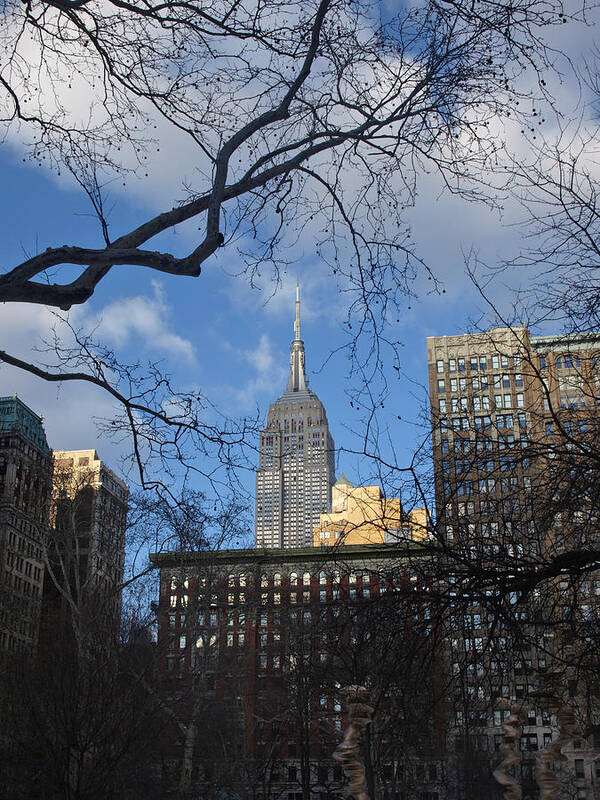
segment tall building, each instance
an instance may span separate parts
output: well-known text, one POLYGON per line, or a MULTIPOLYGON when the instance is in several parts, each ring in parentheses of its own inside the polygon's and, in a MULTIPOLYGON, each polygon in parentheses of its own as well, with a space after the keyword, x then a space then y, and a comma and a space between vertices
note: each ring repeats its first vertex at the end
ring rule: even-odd
MULTIPOLYGON (((538 566, 568 556, 570 551, 598 546, 598 521, 600 517, 599 474, 597 463, 600 333, 534 337, 525 327, 493 329, 484 333, 427 338, 433 445, 437 529, 459 564, 488 565, 499 575, 511 576, 517 568, 538 566)), ((596 680, 598 652, 591 645, 600 614, 600 574, 592 572, 581 576, 566 574, 540 583, 529 592, 498 592, 496 607, 491 590, 481 591, 479 598, 458 600, 455 584, 450 586, 454 609, 446 639, 455 687, 458 765, 464 771, 485 760, 487 765, 481 774, 470 773, 470 797, 485 796, 484 780, 502 740, 501 720, 509 713, 498 706, 499 699, 526 704, 526 717, 522 725, 520 774, 524 798, 538 797, 535 781, 535 754, 557 738, 556 707, 547 705, 533 690, 545 688, 546 675, 557 675, 558 707, 575 708, 590 720, 586 684, 596 680), (577 642, 584 643, 581 653, 573 650, 577 642)), ((562 798, 596 799, 596 785, 600 772, 594 760, 593 738, 582 735, 562 747, 569 763, 561 770, 562 798)))
POLYGON ((52 477, 52 454, 47 442, 41 418, 15 396, 0 398, 0 650, 20 651, 37 643, 44 572, 44 557, 49 529, 50 492, 52 477))
POLYGON ((426 509, 422 508, 405 513, 400 498, 386 498, 379 486, 360 486, 355 488, 343 473, 332 488, 332 498, 331 511, 320 515, 319 525, 314 528, 314 546, 356 545, 386 543, 392 544, 404 541, 421 541, 426 538, 427 532, 426 509))
POLYGON ((331 498, 331 488, 334 481, 334 442, 329 430, 325 409, 316 394, 308 388, 305 370, 305 356, 304 343, 300 336, 300 309, 299 288, 297 288, 294 336, 291 346, 289 379, 285 393, 269 407, 266 427, 260 432, 259 464, 256 476, 255 546, 261 548, 284 548, 313 545, 313 529, 319 522, 319 515, 329 510, 331 498))
POLYGON ((368 685, 372 704, 377 710, 372 734, 364 736, 371 797, 444 799, 443 719, 430 706, 440 678, 436 638, 426 613, 413 602, 421 580, 419 568, 427 562, 429 550, 416 542, 395 545, 366 545, 332 549, 313 548, 157 553, 150 558, 161 574, 158 606, 159 685, 180 723, 164 734, 174 743, 173 758, 165 792, 186 777, 190 795, 213 798, 214 787, 241 800, 299 800, 307 797, 340 800, 345 795, 342 771, 332 756, 343 737, 348 721, 341 686, 368 685))
MULTIPOLYGON (((53 505, 52 510, 55 547, 49 558, 49 571, 54 567, 55 577, 59 582, 68 574, 70 583, 68 591, 72 592, 76 602, 95 597, 102 607, 104 618, 114 624, 120 615, 129 486, 100 460, 96 450, 54 451, 53 505)), ((61 605, 61 593, 48 578, 46 584, 49 605, 61 605)))

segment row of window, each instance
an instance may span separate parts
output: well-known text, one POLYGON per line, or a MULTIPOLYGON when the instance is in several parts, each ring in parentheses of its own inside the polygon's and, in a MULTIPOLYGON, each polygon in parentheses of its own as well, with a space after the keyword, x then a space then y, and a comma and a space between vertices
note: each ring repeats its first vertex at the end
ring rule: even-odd
MULTIPOLYGON (((477 356, 450 358, 448 361, 448 372, 465 372, 468 365, 471 372, 480 371, 485 371, 489 368, 494 369, 508 368, 511 366, 516 369, 520 369, 522 362, 522 358, 520 354, 516 354, 512 356, 497 354, 490 357, 486 356, 477 356)), ((436 361, 436 371, 442 374, 445 370, 445 362, 442 358, 436 361)))
MULTIPOLYGON (((471 407, 474 411, 489 410, 492 408, 492 396, 488 395, 476 395, 469 399, 467 396, 459 397, 451 397, 450 406, 445 398, 438 399, 438 409, 440 414, 444 414, 449 411, 452 413, 467 412, 471 407)), ((493 395, 493 408, 499 409, 524 408, 525 406, 523 393, 516 393, 514 400, 510 393, 493 395)))
MULTIPOLYGON (((469 380, 466 378, 450 378, 449 383, 449 390, 451 393, 466 392, 468 385, 473 392, 487 391, 490 388, 498 389, 511 387, 511 376, 508 372, 489 376, 477 376, 473 377, 469 380)), ((512 376, 512 385, 518 388, 523 387, 523 377, 521 373, 517 373, 512 376)), ((447 384, 446 379, 440 377, 437 381, 437 389, 438 393, 445 393, 447 384)))

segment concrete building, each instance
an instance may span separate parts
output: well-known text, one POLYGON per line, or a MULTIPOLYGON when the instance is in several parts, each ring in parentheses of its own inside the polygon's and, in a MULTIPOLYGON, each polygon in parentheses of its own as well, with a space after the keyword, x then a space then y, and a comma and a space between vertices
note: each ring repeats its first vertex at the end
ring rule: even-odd
POLYGON ((314 528, 314 546, 354 545, 387 543, 391 544, 406 541, 423 541, 427 535, 427 521, 425 508, 415 509, 408 513, 404 513, 400 498, 385 498, 380 486, 353 486, 343 473, 332 488, 332 498, 331 511, 320 515, 319 525, 314 528))
POLYGON ((52 472, 52 454, 46 439, 42 419, 15 396, 0 398, 0 651, 18 651, 36 646, 38 638, 41 602, 44 577, 44 556, 49 533, 49 515, 52 472))
POLYGON ((334 481, 334 442, 329 430, 325 409, 316 394, 308 388, 305 370, 305 356, 304 343, 300 336, 300 310, 299 287, 297 289, 294 337, 291 346, 289 379, 285 393, 269 407, 266 427, 260 432, 259 451, 259 464, 256 475, 255 544, 257 548, 282 548, 312 545, 314 527, 318 524, 320 514, 329 510, 331 499, 331 488, 334 481))
MULTIPOLYGON (((524 327, 493 329, 484 333, 427 338, 435 483, 436 533, 460 560, 492 568, 499 574, 512 575, 518 568, 543 564, 581 548, 598 547, 600 510, 597 461, 600 342, 600 334, 535 337, 524 327)), ((599 619, 600 577, 596 572, 579 579, 566 575, 531 588, 521 603, 517 591, 499 600, 513 603, 503 618, 479 601, 456 606, 446 637, 451 674, 456 675, 456 741, 462 744, 456 760, 464 771, 481 758, 491 763, 502 739, 500 698, 522 702, 528 710, 521 737, 523 798, 536 798, 534 755, 557 737, 555 709, 538 700, 533 690, 545 687, 546 676, 559 669, 563 708, 583 706, 586 702, 583 663, 592 675, 597 669, 597 652, 587 644, 581 654, 574 654, 574 642, 591 642, 588 627, 599 619), (570 674, 568 663, 579 662, 579 675, 570 674)), ((561 770, 562 798, 596 799, 600 771, 594 757, 600 739, 581 735, 562 749, 570 763, 561 770)))
POLYGON ((365 741, 370 754, 367 769, 373 797, 425 797, 436 800, 444 798, 443 720, 431 705, 440 678, 437 641, 429 616, 414 600, 421 593, 422 570, 430 555, 427 546, 410 542, 397 545, 376 544, 327 549, 313 547, 154 554, 150 559, 160 571, 158 618, 159 679, 163 694, 182 722, 167 733, 174 745, 172 763, 168 765, 165 789, 186 779, 190 795, 213 798, 227 792, 244 800, 300 800, 307 797, 340 800, 344 796, 342 772, 332 755, 343 736, 348 721, 341 687, 367 683, 378 717, 365 741))
MULTIPOLYGON (((52 494, 52 510, 55 548, 49 560, 49 570, 55 565, 57 581, 61 581, 61 574, 70 573, 71 590, 77 600, 96 595, 103 604, 107 619, 118 620, 120 613, 129 489, 128 485, 103 463, 95 450, 54 451, 54 472, 52 494)), ((49 602, 61 601, 52 580, 46 580, 49 602)))

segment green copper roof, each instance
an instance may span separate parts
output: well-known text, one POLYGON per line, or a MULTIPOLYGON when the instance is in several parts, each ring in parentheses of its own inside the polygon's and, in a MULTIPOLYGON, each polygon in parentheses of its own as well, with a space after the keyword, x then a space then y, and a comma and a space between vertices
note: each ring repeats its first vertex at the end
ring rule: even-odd
POLYGON ((0 432, 10 431, 16 428, 20 431, 22 435, 38 448, 46 453, 50 452, 43 425, 42 418, 36 414, 15 395, 11 397, 0 397, 0 432))

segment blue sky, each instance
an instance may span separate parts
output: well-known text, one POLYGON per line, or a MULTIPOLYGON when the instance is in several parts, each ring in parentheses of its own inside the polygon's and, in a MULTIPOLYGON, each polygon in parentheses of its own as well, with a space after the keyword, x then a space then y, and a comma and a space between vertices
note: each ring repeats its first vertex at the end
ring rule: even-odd
MULTIPOLYGON (((222 249, 197 279, 162 276, 140 268, 118 268, 100 285, 88 306, 73 313, 83 314, 87 325, 102 323, 104 335, 123 357, 159 360, 181 386, 197 386, 227 414, 243 416, 259 412, 264 418, 269 403, 284 390, 293 322, 295 281, 300 280, 302 297, 302 333, 306 346, 309 381, 324 403, 337 446, 356 449, 360 440, 349 432, 357 427, 357 415, 345 391, 352 386, 344 353, 328 356, 345 341, 338 289, 311 254, 283 277, 283 285, 272 298, 270 283, 261 291, 251 288, 244 277, 232 277, 231 253, 222 249)), ((405 312, 393 332, 402 342, 400 373, 388 368, 391 382, 381 423, 396 444, 401 460, 407 460, 424 435, 421 416, 426 397, 424 389, 427 379, 426 336, 462 332, 478 314, 475 295, 464 275, 462 249, 480 243, 473 235, 487 228, 492 259, 502 238, 497 215, 472 206, 465 226, 465 209, 450 198, 422 204, 414 212, 413 226, 422 250, 446 289, 446 294, 428 294, 428 281, 417 280, 418 298, 407 300, 405 312)), ((3 194, 4 260, 7 265, 52 245, 73 242, 99 244, 97 225, 83 196, 51 174, 21 161, 16 149, 0 149, 0 180, 12 190, 3 194)), ((109 413, 107 401, 96 392, 69 385, 56 388, 2 366, 0 377, 3 394, 18 391, 23 400, 44 416, 50 445, 57 449, 93 446, 117 468, 123 447, 99 438, 91 417, 109 413)), ((22 352, 33 345, 49 323, 43 309, 33 306, 10 309, 4 306, 0 326, 7 348, 22 352)), ((136 224, 153 205, 114 192, 114 232, 124 231, 136 224)), ((353 479, 368 478, 370 466, 350 455, 341 455, 338 469, 353 479)), ((185 248, 193 234, 185 229, 167 234, 167 246, 185 248)))
MULTIPOLYGON (((168 277, 141 268, 115 267, 88 304, 71 312, 74 323, 88 329, 95 328, 124 360, 159 360, 178 386, 198 389, 228 415, 243 417, 257 413, 264 419, 269 403, 284 391, 292 331, 296 279, 300 280, 302 296, 302 334, 305 341, 309 382, 323 401, 338 449, 360 450, 360 415, 351 404, 347 392, 356 387, 343 352, 336 352, 344 343, 344 296, 315 253, 314 243, 307 237, 300 244, 298 261, 282 278, 283 285, 273 294, 273 283, 267 276, 260 291, 239 275, 240 264, 232 248, 223 248, 205 265, 199 279, 168 277)), ((416 247, 445 289, 445 293, 430 293, 431 283, 422 275, 413 284, 418 298, 408 300, 391 333, 402 342, 400 370, 393 370, 391 357, 386 362, 388 392, 378 416, 380 439, 403 467, 426 436, 426 336, 459 333, 488 322, 491 314, 465 276, 464 254, 473 248, 486 263, 495 264, 519 251, 522 231, 514 225, 523 212, 508 200, 501 211, 466 203, 444 193, 433 175, 421 179, 415 208, 408 212, 416 247)), ((86 198, 65 178, 24 160, 18 137, 11 136, 0 149, 3 268, 8 268, 28 255, 59 244, 101 245, 99 230, 86 198)), ((112 415, 108 397, 90 387, 49 385, 4 366, 0 368, 0 394, 18 393, 32 409, 43 415, 50 445, 56 449, 97 447, 100 456, 118 471, 131 443, 110 441, 99 435, 93 417, 112 415)), ((149 179, 131 178, 108 186, 114 235, 120 234, 178 199, 180 181, 193 171, 193 158, 187 145, 170 132, 159 156, 149 166, 149 179)), ((52 317, 40 306, 4 306, 0 311, 0 346, 18 355, 28 355, 52 325, 52 317)), ((374 480, 374 464, 351 453, 340 452, 337 470, 356 482, 374 480)), ((500 276, 488 291, 503 312, 510 313, 511 293, 528 276, 513 273, 500 276)), ((155 246, 183 253, 197 241, 197 223, 167 232, 155 246)), ((571 26, 558 44, 576 49, 578 58, 592 50, 595 29, 571 26)), ((557 88, 564 108, 575 108, 578 96, 571 78, 566 72, 557 88)), ((254 479, 250 470, 241 478, 251 496, 254 479)), ((526 151, 527 143, 512 139, 515 152, 526 151)), ((133 484, 136 475, 125 475, 133 484)))

